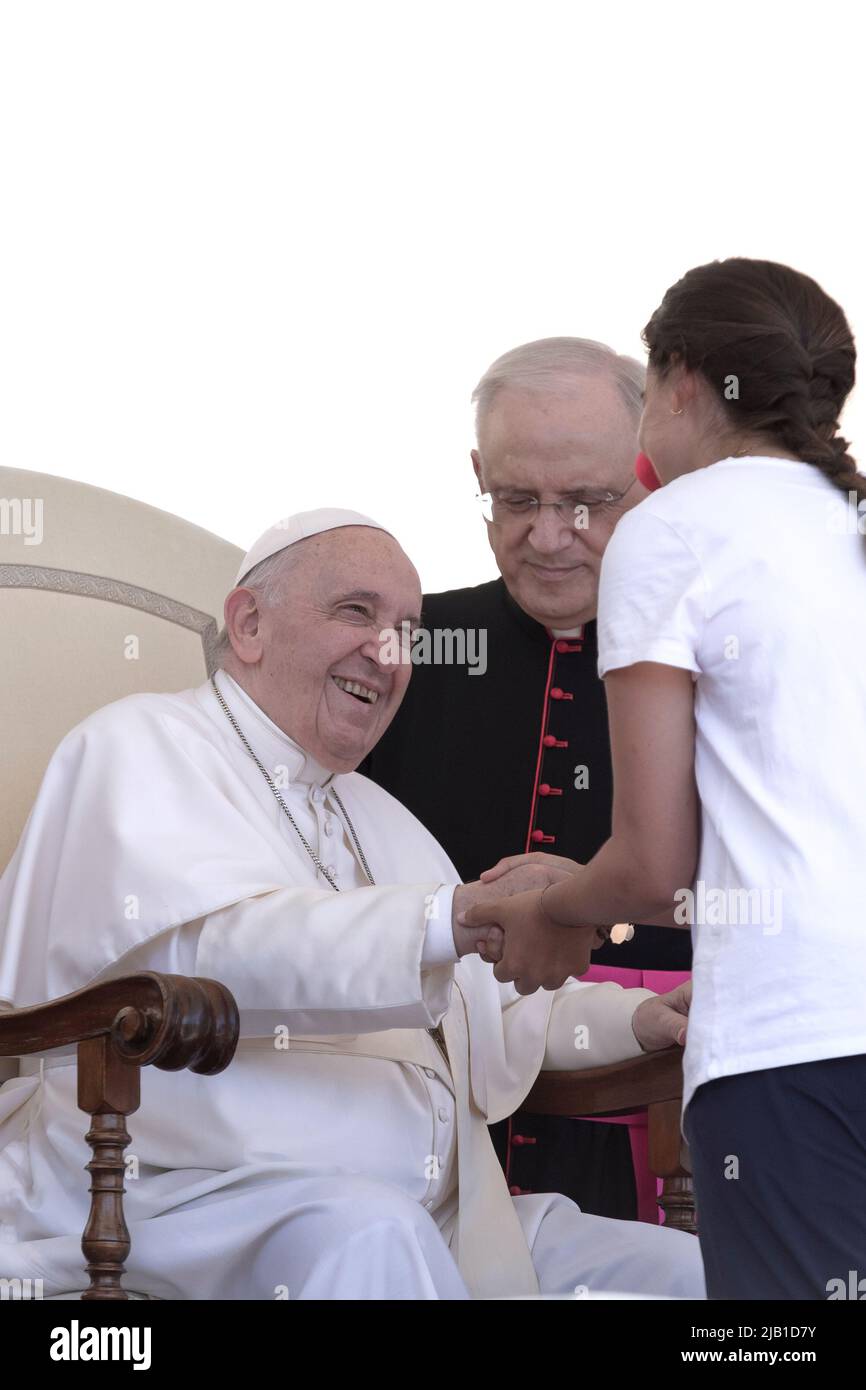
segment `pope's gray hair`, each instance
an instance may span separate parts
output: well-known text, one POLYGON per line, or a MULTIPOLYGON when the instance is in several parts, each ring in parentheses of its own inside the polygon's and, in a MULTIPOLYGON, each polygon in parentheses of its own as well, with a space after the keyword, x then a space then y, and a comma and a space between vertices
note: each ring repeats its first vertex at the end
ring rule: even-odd
POLYGON ((477 435, 498 392, 506 386, 561 394, 573 391, 573 377, 600 374, 609 375, 615 382, 636 425, 641 413, 646 368, 636 359, 620 354, 597 340, 569 337, 551 337, 526 343, 507 352, 494 361, 478 382, 471 399, 476 408, 475 418, 477 435))
MULTIPOLYGON (((261 606, 270 607, 279 603, 284 597, 287 577, 302 557, 304 549, 301 542, 295 542, 261 561, 250 570, 235 587, 244 587, 253 590, 261 606)), ((223 626, 219 634, 214 651, 216 665, 219 669, 224 666, 226 657, 232 650, 227 628, 223 626)))

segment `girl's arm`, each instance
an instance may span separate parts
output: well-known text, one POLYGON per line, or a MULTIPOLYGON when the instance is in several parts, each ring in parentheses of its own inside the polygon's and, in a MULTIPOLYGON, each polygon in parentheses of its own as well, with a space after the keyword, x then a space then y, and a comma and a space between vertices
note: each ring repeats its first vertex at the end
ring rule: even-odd
POLYGON ((694 774, 695 741, 693 676, 687 670, 650 661, 609 672, 605 679, 614 777, 614 798, 611 837, 591 861, 570 878, 549 888, 544 895, 544 912, 551 920, 566 925, 602 925, 624 921, 677 925, 670 916, 675 891, 693 886, 699 847, 699 805, 694 774))

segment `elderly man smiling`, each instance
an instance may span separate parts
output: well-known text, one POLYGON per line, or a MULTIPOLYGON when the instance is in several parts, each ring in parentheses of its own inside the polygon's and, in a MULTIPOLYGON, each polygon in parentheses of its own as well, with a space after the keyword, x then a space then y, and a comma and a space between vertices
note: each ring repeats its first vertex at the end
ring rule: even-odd
MULTIPOLYGON (((485 1123, 511 1113, 544 1065, 565 1068, 613 1061, 668 1042, 671 1011, 646 991, 577 982, 527 998, 498 982, 456 917, 489 890, 464 884, 440 847, 408 810, 353 770, 388 726, 403 696, 412 666, 381 661, 380 632, 418 621, 421 596, 417 574, 391 534, 356 513, 318 512, 295 517, 266 533, 247 556, 226 605, 221 669, 196 691, 134 696, 100 710, 67 736, 54 755, 21 843, 0 885, 0 1001, 21 1007, 140 967, 217 978, 233 990, 241 1012, 241 1041, 232 1066, 215 1078, 147 1071, 133 1132, 140 1177, 128 1184, 127 1211, 132 1241, 126 1286, 156 1297, 215 1299, 323 1298, 444 1299, 604 1289, 704 1297, 698 1242, 683 1233, 586 1216, 563 1195, 509 1196, 485 1123), (575 1032, 585 1028, 590 1047, 575 1051, 575 1032)), ((0 1275, 43 1278, 46 1296, 82 1288, 79 1235, 86 1213, 78 1175, 84 1156, 74 1070, 47 1057, 43 1075, 7 1083, 0 1094, 0 1275)), ((529 867, 503 877, 497 891, 505 895, 551 882, 560 870, 529 867)))

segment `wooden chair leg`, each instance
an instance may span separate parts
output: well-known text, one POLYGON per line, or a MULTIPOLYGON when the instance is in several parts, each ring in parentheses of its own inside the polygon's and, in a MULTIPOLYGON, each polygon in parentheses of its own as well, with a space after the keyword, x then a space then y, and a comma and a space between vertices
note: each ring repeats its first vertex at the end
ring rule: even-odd
POLYGON ((673 1229, 683 1230, 691 1234, 697 1234, 697 1224, 692 1177, 682 1163, 682 1138, 680 1130, 680 1117, 681 1101, 679 1099, 654 1103, 648 1107, 649 1160, 651 1170, 662 1179, 662 1192, 658 1202, 665 1214, 665 1224, 673 1229))
POLYGON ((140 1100, 140 1068, 119 1055, 110 1037, 104 1035, 79 1043, 78 1048, 78 1105, 92 1116, 92 1126, 86 1137, 94 1155, 86 1167, 91 1176, 91 1207, 82 1242, 90 1284, 82 1300, 128 1300, 120 1282, 130 1247, 130 1238, 123 1211, 125 1165, 124 1151, 130 1141, 125 1122, 127 1116, 139 1108, 140 1100))
POLYGON ((691 1234, 698 1234, 692 1177, 688 1174, 666 1176, 662 1181, 662 1192, 659 1198, 659 1203, 665 1214, 665 1225, 675 1229, 683 1230, 691 1234))

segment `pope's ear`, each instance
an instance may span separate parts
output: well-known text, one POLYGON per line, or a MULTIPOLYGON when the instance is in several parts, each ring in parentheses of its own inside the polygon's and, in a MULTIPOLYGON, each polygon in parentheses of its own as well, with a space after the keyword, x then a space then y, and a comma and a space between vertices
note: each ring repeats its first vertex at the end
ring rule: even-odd
POLYGON ((252 589, 241 586, 232 591, 225 600, 224 609, 225 625, 230 638, 233 651, 242 662, 253 664, 261 659, 263 646, 261 634, 261 616, 256 594, 252 589))
POLYGON ((470 454, 475 475, 480 487, 483 487, 481 473, 481 464, 480 455, 478 449, 471 449, 470 454))

